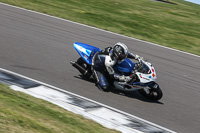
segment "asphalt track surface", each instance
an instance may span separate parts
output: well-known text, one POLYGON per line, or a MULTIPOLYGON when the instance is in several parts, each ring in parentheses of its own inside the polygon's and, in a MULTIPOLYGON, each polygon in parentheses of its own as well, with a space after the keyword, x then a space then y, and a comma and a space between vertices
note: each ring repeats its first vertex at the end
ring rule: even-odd
POLYGON ((160 47, 133 39, 95 29, 43 15, 23 10, 0 4, 0 67, 6 69, 10 70, 29 77, 49 84, 66 90, 110 106, 139 117, 180 133, 198 133, 200 130, 199 122, 200 124, 200 77, 200 58, 195 56, 160 47), (149 60, 155 67, 157 71, 158 83, 163 91, 164 95, 160 102, 154 102, 146 100, 136 92, 128 94, 126 94, 111 92, 103 92, 98 90, 94 83, 84 80, 79 76, 79 72, 69 64, 71 60, 76 60, 79 56, 72 46, 74 42, 81 42, 93 45, 102 48, 110 46, 119 41, 127 44, 131 52, 139 54, 149 60))

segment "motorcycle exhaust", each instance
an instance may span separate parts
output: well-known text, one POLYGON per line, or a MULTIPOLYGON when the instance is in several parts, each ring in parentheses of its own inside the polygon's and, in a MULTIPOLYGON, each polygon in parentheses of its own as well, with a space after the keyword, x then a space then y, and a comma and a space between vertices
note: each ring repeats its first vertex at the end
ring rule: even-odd
POLYGON ((85 76, 91 78, 89 79, 93 79, 92 73, 91 75, 86 69, 85 69, 76 62, 71 61, 70 63, 71 63, 73 67, 75 67, 78 71, 79 69, 79 72, 85 76))

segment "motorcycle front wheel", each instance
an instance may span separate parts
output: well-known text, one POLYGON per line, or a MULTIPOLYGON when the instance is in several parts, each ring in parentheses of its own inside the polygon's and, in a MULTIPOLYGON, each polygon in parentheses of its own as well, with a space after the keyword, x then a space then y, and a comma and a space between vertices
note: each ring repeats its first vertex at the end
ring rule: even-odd
POLYGON ((162 90, 161 90, 159 86, 156 88, 151 88, 149 91, 151 92, 147 94, 145 90, 143 89, 138 90, 141 95, 148 99, 157 101, 161 99, 163 96, 162 90))

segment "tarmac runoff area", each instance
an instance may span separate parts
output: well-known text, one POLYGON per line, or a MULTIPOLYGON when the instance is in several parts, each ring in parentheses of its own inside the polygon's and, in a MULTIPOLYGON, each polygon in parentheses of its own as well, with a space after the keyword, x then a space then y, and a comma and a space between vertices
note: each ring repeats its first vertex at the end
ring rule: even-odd
POLYGON ((61 107, 65 109, 74 113, 79 114, 85 117, 86 118, 91 119, 104 126, 108 128, 114 129, 122 132, 123 133, 175 133, 175 132, 155 124, 137 117, 113 108, 97 102, 78 95, 74 94, 44 83, 35 80, 4 69, 0 68, 0 82, 9 85, 12 90, 23 92, 32 96, 45 100, 61 107))

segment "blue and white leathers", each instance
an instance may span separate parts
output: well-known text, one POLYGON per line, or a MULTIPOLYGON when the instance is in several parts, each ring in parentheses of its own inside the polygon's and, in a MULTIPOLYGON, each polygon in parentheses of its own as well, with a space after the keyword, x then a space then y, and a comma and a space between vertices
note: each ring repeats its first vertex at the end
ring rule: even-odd
POLYGON ((110 76, 111 75, 114 75, 114 71, 113 67, 116 63, 116 61, 111 59, 110 55, 110 51, 113 49, 110 47, 106 48, 105 49, 100 51, 101 52, 97 52, 93 58, 92 62, 94 77, 95 75, 96 82, 99 86, 105 90, 109 88, 109 84, 106 76, 108 72, 110 76))

